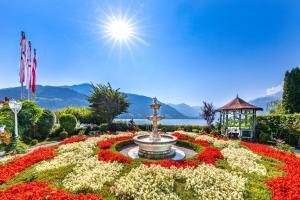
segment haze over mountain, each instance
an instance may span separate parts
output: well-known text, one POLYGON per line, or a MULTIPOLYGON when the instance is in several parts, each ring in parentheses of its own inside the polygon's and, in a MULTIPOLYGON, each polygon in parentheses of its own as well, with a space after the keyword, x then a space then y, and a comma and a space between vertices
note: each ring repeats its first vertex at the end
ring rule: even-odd
POLYGON ((250 103, 263 108, 264 110, 259 112, 260 114, 264 114, 268 113, 268 103, 275 101, 280 100, 282 99, 283 91, 279 91, 275 93, 270 95, 265 95, 267 96, 257 98, 250 101, 248 102, 250 103))
POLYGON ((198 106, 193 107, 184 103, 179 104, 175 104, 169 103, 168 105, 174 108, 178 111, 185 114, 187 116, 195 118, 199 118, 200 114, 200 108, 202 107, 198 106))

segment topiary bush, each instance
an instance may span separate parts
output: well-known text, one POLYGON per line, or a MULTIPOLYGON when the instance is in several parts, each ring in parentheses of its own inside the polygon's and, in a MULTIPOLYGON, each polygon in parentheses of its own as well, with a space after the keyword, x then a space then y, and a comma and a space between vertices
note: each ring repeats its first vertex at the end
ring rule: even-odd
POLYGON ((52 111, 48 110, 43 110, 43 112, 39 119, 38 120, 36 126, 37 127, 36 132, 33 138, 40 140, 43 140, 47 138, 51 132, 52 129, 54 125, 55 119, 54 113, 52 111))
POLYGON ((60 127, 70 134, 71 135, 73 134, 76 127, 77 121, 76 117, 74 115, 68 114, 65 114, 61 115, 59 119, 60 127))

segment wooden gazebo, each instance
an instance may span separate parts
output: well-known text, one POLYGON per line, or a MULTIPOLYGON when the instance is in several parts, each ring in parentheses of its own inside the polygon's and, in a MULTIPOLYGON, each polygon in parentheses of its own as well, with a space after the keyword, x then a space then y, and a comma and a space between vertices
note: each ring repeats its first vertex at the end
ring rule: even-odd
POLYGON ((256 114, 257 111, 261 111, 264 110, 260 107, 251 104, 245 101, 237 96, 236 98, 227 104, 217 110, 220 114, 221 135, 222 134, 229 137, 245 139, 251 140, 255 139, 256 114))

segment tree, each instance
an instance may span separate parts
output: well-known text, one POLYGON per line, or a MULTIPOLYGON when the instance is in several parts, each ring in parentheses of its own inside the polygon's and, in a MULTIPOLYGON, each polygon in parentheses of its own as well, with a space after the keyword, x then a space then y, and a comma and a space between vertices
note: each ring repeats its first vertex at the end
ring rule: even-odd
POLYGON ((215 118, 216 109, 214 107, 212 103, 210 103, 203 101, 203 107, 202 105, 201 110, 200 117, 205 120, 206 120, 208 126, 211 126, 215 118))
POLYGON ((111 125, 114 118, 119 115, 126 112, 130 104, 127 100, 125 95, 121 92, 119 90, 121 89, 113 89, 110 84, 109 82, 107 85, 99 84, 96 85, 92 84, 92 94, 88 98, 93 115, 97 118, 97 123, 105 122, 111 125))
POLYGON ((285 114, 285 111, 283 107, 282 100, 277 100, 275 101, 269 102, 268 104, 268 108, 269 114, 285 114))
POLYGON ((295 113, 300 113, 300 70, 297 66, 297 68, 293 68, 290 72, 288 71, 286 72, 284 82, 283 95, 283 99, 282 104, 284 109, 286 113, 290 114, 295 113))

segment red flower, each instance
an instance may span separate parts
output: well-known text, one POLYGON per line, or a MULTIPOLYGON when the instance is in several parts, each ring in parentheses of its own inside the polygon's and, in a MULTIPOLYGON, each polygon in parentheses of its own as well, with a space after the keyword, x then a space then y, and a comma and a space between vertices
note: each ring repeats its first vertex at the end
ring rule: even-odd
POLYGON ((215 159, 223 159, 223 155, 222 154, 218 148, 212 147, 207 146, 203 152, 198 154, 196 158, 196 160, 199 160, 204 161, 205 164, 210 164, 215 165, 215 159))
POLYGON ((188 138, 188 137, 178 132, 175 132, 171 134, 176 137, 180 140, 187 140, 188 138))
POLYGON ((281 199, 289 200, 300 200, 300 159, 293 154, 277 150, 273 148, 265 146, 259 144, 255 144, 246 142, 240 142, 254 152, 262 155, 276 159, 285 163, 285 167, 276 167, 287 173, 287 175, 279 177, 274 178, 265 182, 272 191, 273 195, 272 200, 283 200, 281 199))
POLYGON ((209 142, 204 140, 197 140, 193 138, 191 138, 190 140, 189 138, 189 142, 200 145, 206 147, 210 146, 209 142))
POLYGON ((129 140, 133 139, 133 136, 121 136, 119 137, 118 137, 114 139, 106 140, 98 142, 98 144, 97 144, 100 149, 107 149, 109 148, 118 141, 122 141, 129 140))
POLYGON ((50 148, 44 147, 42 147, 37 149, 32 152, 21 157, 17 158, 3 166, 0 166, 0 184, 1 184, 13 178, 19 173, 34 164, 47 159, 54 158, 57 154, 53 151, 54 147, 50 148))
POLYGON ((80 142, 85 140, 89 137, 85 136, 73 137, 75 136, 68 138, 58 144, 62 145, 76 142, 80 142))
POLYGON ((173 166, 177 168, 182 168, 193 167, 197 167, 199 164, 199 162, 191 161, 186 161, 188 160, 182 161, 166 160, 158 160, 160 161, 149 162, 145 162, 142 164, 148 165, 146 166, 155 165, 159 165, 166 168, 171 168, 173 166))
POLYGON ((106 140, 98 142, 98 144, 97 144, 100 149, 107 149, 111 147, 116 141, 115 139, 110 139, 112 140, 106 140))
POLYGON ((50 187, 48 183, 44 182, 40 182, 36 181, 38 182, 33 182, 23 183, 15 185, 8 189, 4 191, 0 192, 0 199, 3 200, 17 200, 15 199, 24 200, 36 200, 40 199, 59 200, 63 200, 61 199, 68 200, 102 200, 102 197, 92 194, 86 194, 88 195, 80 194, 71 194, 65 191, 61 190, 55 190, 50 187))
POLYGON ((98 160, 101 161, 107 161, 111 162, 115 161, 123 163, 127 163, 127 164, 131 163, 131 160, 123 155, 122 154, 118 154, 114 153, 109 150, 101 150, 98 154, 98 160))

